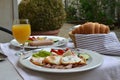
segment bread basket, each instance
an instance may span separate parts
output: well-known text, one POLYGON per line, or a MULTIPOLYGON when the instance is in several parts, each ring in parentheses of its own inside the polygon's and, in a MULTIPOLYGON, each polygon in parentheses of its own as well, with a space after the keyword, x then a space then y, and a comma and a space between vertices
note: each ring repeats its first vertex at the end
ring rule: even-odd
POLYGON ((72 34, 72 31, 71 31, 68 33, 70 38, 71 38, 73 42, 75 47, 76 47, 76 45, 75 34, 72 34))
MULTIPOLYGON (((99 34, 108 34, 110 31, 109 27, 106 25, 95 22, 87 22, 81 25, 76 28, 75 28, 68 33, 70 38, 71 38, 73 42, 75 47, 77 47, 77 44, 76 40, 78 41, 79 40, 81 40, 81 36, 82 38, 86 38, 87 40, 87 36, 85 35, 88 35, 88 38, 92 36, 92 38, 93 37, 98 35, 99 34), (77 35, 80 35, 80 38, 78 36, 77 38, 78 38, 80 39, 77 39, 76 38, 75 36, 77 35), (93 36, 91 35, 95 35, 93 36)), ((96 39, 98 38, 96 37, 95 37, 96 39)), ((90 40, 92 40, 91 38, 90 40)))

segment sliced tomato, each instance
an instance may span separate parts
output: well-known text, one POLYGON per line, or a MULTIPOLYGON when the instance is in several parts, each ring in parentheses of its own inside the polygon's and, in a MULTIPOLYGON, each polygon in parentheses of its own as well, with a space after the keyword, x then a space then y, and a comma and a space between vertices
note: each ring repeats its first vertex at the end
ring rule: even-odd
POLYGON ((37 39, 33 36, 32 37, 33 39, 37 39))
POLYGON ((58 49, 58 51, 60 54, 61 56, 65 51, 61 49, 60 49, 58 49))
POLYGON ((54 49, 51 49, 50 53, 51 52, 59 53, 54 49))
POLYGON ((70 49, 70 48, 66 48, 65 51, 71 50, 70 49))
POLYGON ((33 37, 32 39, 30 36, 28 40, 33 41, 33 37))
POLYGON ((65 50, 63 49, 57 49, 57 50, 55 49, 51 49, 51 52, 54 52, 59 55, 62 55, 67 51, 71 49, 67 48, 65 50))
POLYGON ((57 50, 53 49, 52 48, 50 52, 54 52, 59 55, 60 55, 64 54, 62 53, 57 50))

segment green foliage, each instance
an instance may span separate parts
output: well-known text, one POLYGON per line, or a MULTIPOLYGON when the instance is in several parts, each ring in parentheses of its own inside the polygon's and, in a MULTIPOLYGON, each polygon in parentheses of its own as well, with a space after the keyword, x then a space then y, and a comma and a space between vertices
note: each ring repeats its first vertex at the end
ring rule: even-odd
POLYGON ((76 2, 74 0, 73 3, 72 1, 68 7, 66 7, 67 19, 66 17, 67 21, 72 21, 70 20, 74 21, 72 20, 77 20, 77 15, 76 17, 77 9, 75 8, 76 2))
POLYGON ((80 12, 82 12, 80 15, 84 17, 87 21, 95 21, 110 25, 111 24, 113 24, 115 20, 115 12, 114 14, 115 10, 115 1, 111 0, 113 1, 109 0, 98 0, 100 1, 96 0, 78 0, 80 1, 80 5, 81 7, 79 9, 80 12))
POLYGON ((19 5, 19 17, 22 18, 28 18, 30 21, 32 31, 46 31, 55 30, 61 28, 61 27, 63 24, 65 20, 66 16, 66 15, 63 5, 62 0, 22 0, 22 1, 19 5))
POLYGON ((119 9, 120 5, 119 7, 118 2, 115 1, 117 0, 75 0, 70 3, 75 3, 73 4, 72 4, 72 8, 71 10, 71 5, 68 5, 67 9, 65 10, 67 10, 67 14, 71 13, 69 12, 73 13, 75 13, 67 16, 67 17, 70 21, 70 18, 72 22, 73 18, 75 20, 76 18, 76 21, 84 21, 82 20, 86 21, 90 21, 103 23, 109 25, 111 25, 115 23, 117 19, 116 18, 116 14, 119 10, 116 12, 116 8, 118 7, 119 9))

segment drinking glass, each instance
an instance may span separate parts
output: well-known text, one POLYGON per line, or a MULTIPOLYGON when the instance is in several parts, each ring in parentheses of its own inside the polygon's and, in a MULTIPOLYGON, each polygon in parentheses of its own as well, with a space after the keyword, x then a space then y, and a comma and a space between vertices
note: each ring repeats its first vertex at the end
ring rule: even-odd
POLYGON ((13 34, 13 36, 19 43, 22 49, 21 51, 16 53, 16 55, 20 55, 25 53, 24 43, 25 45, 25 43, 28 39, 31 34, 31 27, 28 19, 15 19, 13 22, 12 30, 13 34))

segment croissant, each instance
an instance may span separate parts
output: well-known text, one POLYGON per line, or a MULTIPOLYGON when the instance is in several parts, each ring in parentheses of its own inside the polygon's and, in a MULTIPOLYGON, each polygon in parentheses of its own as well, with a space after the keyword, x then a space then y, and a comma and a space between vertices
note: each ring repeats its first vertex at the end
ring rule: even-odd
POLYGON ((85 23, 78 27, 73 30, 72 29, 72 34, 106 34, 110 32, 110 30, 109 26, 102 24, 100 24, 96 22, 88 22, 86 23, 85 23))

